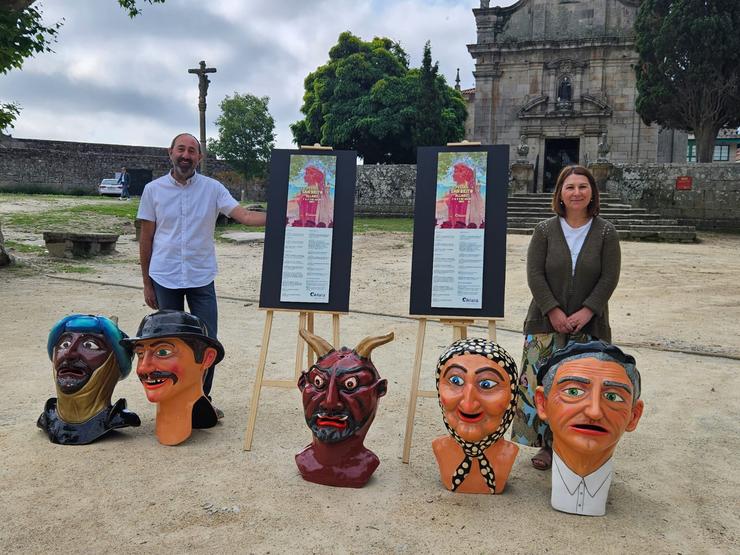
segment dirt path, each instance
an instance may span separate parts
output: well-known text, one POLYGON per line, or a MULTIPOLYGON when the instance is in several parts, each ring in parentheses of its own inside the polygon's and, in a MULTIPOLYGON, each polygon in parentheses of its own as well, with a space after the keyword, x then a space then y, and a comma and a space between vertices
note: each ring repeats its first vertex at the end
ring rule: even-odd
MULTIPOLYGON (((262 246, 218 244, 221 335, 227 354, 216 375, 214 396, 227 417, 215 429, 196 432, 183 446, 159 446, 153 434, 155 408, 147 402, 139 384, 129 377, 115 391, 140 415, 143 424, 89 446, 67 447, 50 444, 34 424, 53 388, 45 346, 49 327, 61 316, 74 312, 117 314, 122 328, 132 334, 147 311, 142 299, 135 244, 130 236, 121 237, 118 255, 83 263, 93 270, 88 274, 53 273, 55 265, 0 270, 0 377, 7 388, 0 410, 0 489, 0 552, 19 553, 131 551, 137 553, 188 552, 414 553, 431 552, 728 553, 740 549, 740 480, 735 470, 740 442, 740 286, 740 236, 701 235, 705 242, 695 245, 623 243, 623 273, 610 307, 615 342, 634 354, 643 375, 646 412, 638 429, 624 438, 617 453, 616 470, 606 518, 576 517, 555 512, 549 507, 549 475, 531 469, 528 449, 522 449, 503 496, 454 495, 442 488, 430 447, 431 439, 444 433, 436 400, 420 401, 410 465, 400 461, 417 324, 407 316, 411 237, 404 234, 365 234, 354 239, 351 307, 358 312, 342 318, 342 343, 353 345, 364 336, 395 329, 397 341, 377 349, 372 358, 390 385, 366 442, 382 461, 370 485, 360 490, 331 489, 302 481, 292 458, 310 440, 297 391, 263 389, 253 451, 241 450, 264 319, 256 308, 261 266, 262 246)), ((499 342, 518 360, 523 346, 519 331, 530 298, 523 274, 528 237, 508 237, 506 319, 499 323, 499 342)), ((295 349, 295 315, 276 315, 267 370, 271 378, 290 376, 295 349)), ((450 330, 431 325, 426 342, 422 387, 433 388, 434 360, 450 339, 450 330)), ((317 333, 330 337, 328 321, 317 318, 317 333)), ((2 227, 7 239, 20 240, 13 230, 2 227)))

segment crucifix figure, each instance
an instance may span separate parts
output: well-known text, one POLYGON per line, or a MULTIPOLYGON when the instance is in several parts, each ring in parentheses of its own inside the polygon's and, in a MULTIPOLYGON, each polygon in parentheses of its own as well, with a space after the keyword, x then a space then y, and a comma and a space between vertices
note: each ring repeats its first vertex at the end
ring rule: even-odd
POLYGON ((205 122, 206 102, 206 97, 210 80, 207 76, 208 73, 215 73, 217 68, 206 68, 206 61, 200 61, 199 68, 194 68, 188 69, 188 73, 197 74, 199 81, 199 101, 198 106, 199 110, 200 132, 200 140, 203 157, 201 163, 201 173, 206 174, 206 159, 207 161, 206 150, 205 122))

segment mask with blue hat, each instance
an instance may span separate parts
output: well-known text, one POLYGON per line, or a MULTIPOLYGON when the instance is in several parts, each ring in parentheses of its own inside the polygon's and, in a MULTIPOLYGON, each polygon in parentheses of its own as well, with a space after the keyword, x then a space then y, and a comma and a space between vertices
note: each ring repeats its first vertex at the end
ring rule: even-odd
POLYGON ((116 384, 130 373, 133 354, 131 348, 119 342, 127 337, 114 320, 103 316, 76 314, 61 318, 51 329, 47 343, 47 353, 52 363, 57 397, 49 399, 36 425, 46 431, 52 442, 64 444, 88 444, 113 429, 140 425, 139 417, 126 409, 126 400, 120 399, 115 405, 111 405, 111 397, 116 384))

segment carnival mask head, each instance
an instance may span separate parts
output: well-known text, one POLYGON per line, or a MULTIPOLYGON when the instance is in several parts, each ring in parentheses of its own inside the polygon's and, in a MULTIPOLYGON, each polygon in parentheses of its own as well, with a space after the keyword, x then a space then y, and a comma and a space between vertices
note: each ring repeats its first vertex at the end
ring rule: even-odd
POLYGON ((127 337, 111 319, 101 316, 75 314, 64 318, 55 324, 50 332, 47 343, 47 352, 53 364, 56 388, 60 400, 59 412, 65 420, 72 422, 82 422, 108 405, 116 382, 125 378, 130 373, 132 354, 130 348, 119 345, 120 340, 127 337), (67 402, 74 398, 78 400, 74 408, 67 402))
POLYGON ((538 386, 535 393, 535 401, 539 417, 550 425, 553 437, 552 507, 565 512, 598 516, 605 514, 606 501, 612 475, 612 455, 624 432, 636 429, 643 411, 643 401, 639 399, 641 386, 640 375, 635 366, 634 358, 625 354, 617 347, 601 341, 592 341, 587 343, 570 343, 556 352, 538 368, 538 386), (586 492, 575 500, 573 493, 580 483, 585 483, 586 492))
POLYGON ((570 343, 556 352, 538 368, 538 387, 534 396, 539 416, 549 424, 553 434, 553 448, 571 469, 582 475, 586 475, 597 468, 612 456, 617 444, 625 431, 633 431, 637 427, 644 405, 640 398, 641 380, 633 357, 625 354, 617 347, 601 341, 593 341, 586 343, 570 343))
MULTIPOLYGON (((451 488, 454 492, 465 480, 472 467, 472 459, 477 459, 480 470, 491 493, 496 492, 496 477, 493 464, 487 459, 486 450, 500 440, 510 425, 514 415, 517 399, 517 366, 505 350, 495 343, 483 339, 473 338, 459 340, 452 344, 438 360, 436 376, 436 385, 444 423, 449 433, 464 453, 464 458, 452 475, 451 488)), ((440 456, 441 450, 435 446, 435 453, 440 456)))
POLYGON ((38 422, 39 426, 48 432, 51 440, 58 443, 73 444, 89 443, 113 428, 139 424, 136 415, 125 410, 125 400, 120 400, 116 405, 115 415, 123 416, 121 422, 115 422, 114 414, 110 413, 111 397, 117 381, 124 379, 130 373, 132 353, 131 348, 118 344, 127 337, 112 319, 101 316, 74 314, 61 319, 52 328, 48 336, 47 353, 52 362, 57 398, 49 400, 38 422), (102 423, 96 422, 99 415, 102 423))
POLYGON ((364 437, 375 415, 379 398, 385 395, 387 390, 387 381, 381 377, 370 359, 371 350, 393 339, 393 334, 363 339, 353 351, 343 346, 338 352, 330 344, 319 337, 302 330, 301 335, 312 347, 319 357, 316 363, 300 376, 298 386, 302 393, 305 417, 307 424, 318 441, 326 443, 337 443, 357 434, 364 437))
POLYGON ((317 362, 302 374, 297 384, 302 393, 305 419, 314 437, 314 442, 295 457, 303 477, 308 480, 329 485, 356 487, 364 485, 379 463, 377 457, 363 446, 363 440, 375 416, 379 398, 385 395, 387 388, 387 380, 381 378, 370 357, 373 348, 393 340, 393 333, 378 337, 369 337, 363 340, 352 350, 345 347, 336 350, 325 340, 302 329, 301 335, 318 356, 317 362), (314 474, 310 468, 318 468, 314 474))
POLYGON ((137 357, 137 374, 144 388, 148 401, 158 404, 156 432, 158 438, 163 444, 172 445, 180 443, 189 437, 193 427, 209 427, 216 424, 215 410, 203 393, 203 379, 208 367, 223 360, 224 350, 219 341, 208 336, 206 326, 197 316, 184 312, 172 310, 162 310, 145 317, 140 324, 136 337, 122 341, 123 344, 131 345, 137 357))

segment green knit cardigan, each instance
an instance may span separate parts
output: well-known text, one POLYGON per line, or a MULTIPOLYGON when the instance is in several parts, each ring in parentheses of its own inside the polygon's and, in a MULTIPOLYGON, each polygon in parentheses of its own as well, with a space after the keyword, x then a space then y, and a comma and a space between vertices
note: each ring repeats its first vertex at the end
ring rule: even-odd
POLYGON ((611 331, 609 323, 607 303, 618 283, 621 263, 621 256, 618 235, 614 225, 598 216, 594 217, 576 262, 575 271, 573 275, 571 256, 558 216, 539 222, 535 228, 528 250, 527 259, 527 274, 528 284, 533 296, 524 325, 524 334, 551 333, 555 332, 546 314, 555 307, 560 307, 567 316, 586 306, 595 314, 582 331, 604 341, 611 342, 611 331))

